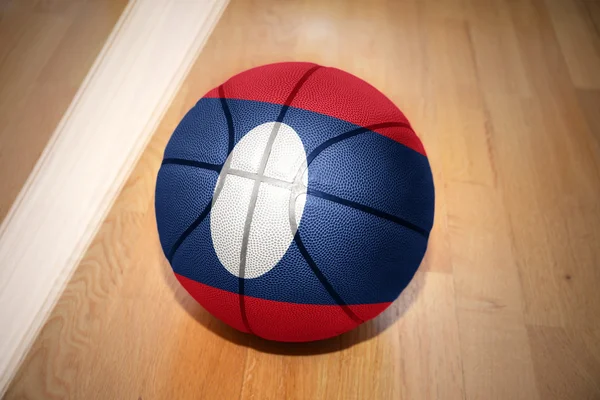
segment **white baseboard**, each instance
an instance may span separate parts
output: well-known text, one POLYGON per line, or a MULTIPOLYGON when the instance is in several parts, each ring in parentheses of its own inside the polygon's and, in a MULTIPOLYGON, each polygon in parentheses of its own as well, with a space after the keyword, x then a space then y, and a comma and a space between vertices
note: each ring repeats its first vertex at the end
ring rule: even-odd
POLYGON ((95 234, 119 191, 226 6, 228 0, 139 0, 128 5, 28 179, 0 229, 0 398, 95 234))

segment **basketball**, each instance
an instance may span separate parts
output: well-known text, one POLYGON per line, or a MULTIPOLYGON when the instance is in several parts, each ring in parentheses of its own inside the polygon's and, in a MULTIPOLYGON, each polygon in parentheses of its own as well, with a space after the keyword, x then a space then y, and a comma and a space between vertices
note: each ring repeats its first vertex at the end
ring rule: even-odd
POLYGON ((368 83, 341 70, 308 63, 290 62, 261 66, 240 73, 209 92, 186 114, 168 142, 157 178, 155 197, 156 218, 161 245, 178 281, 209 313, 236 329, 272 340, 294 342, 319 340, 339 335, 377 316, 395 300, 412 279, 425 254, 434 214, 434 185, 426 151, 404 114, 384 95, 368 83))

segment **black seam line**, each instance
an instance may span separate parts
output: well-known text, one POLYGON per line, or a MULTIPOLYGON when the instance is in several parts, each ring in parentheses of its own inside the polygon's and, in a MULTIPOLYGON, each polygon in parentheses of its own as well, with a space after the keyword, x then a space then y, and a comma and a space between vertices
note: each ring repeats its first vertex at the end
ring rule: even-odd
POLYGON ((239 301, 240 311, 243 324, 250 334, 254 334, 254 333, 250 326, 246 311, 245 302, 245 278, 241 277, 238 277, 238 283, 239 301))
MULTIPOLYGON (((242 243, 240 266, 240 275, 238 281, 239 304, 243 323, 246 329, 251 333, 253 332, 249 324, 245 306, 244 294, 245 278, 245 268, 247 253, 247 247, 249 231, 254 211, 261 182, 255 181, 248 211, 246 218, 244 236, 242 243)), ((297 82, 282 106, 270 136, 262 158, 261 165, 258 172, 259 177, 263 175, 275 139, 289 106, 302 86, 314 71, 321 67, 317 65, 307 70, 297 82)))
POLYGON ((219 173, 222 169, 222 165, 207 163, 190 160, 185 159, 173 158, 167 158, 163 160, 162 165, 166 165, 170 164, 177 165, 181 165, 194 167, 204 169, 215 171, 219 173))
MULTIPOLYGON (((400 224, 421 234, 427 238, 430 234, 425 230, 409 222, 402 219, 375 209, 319 191, 312 189, 308 189, 308 193, 319 197, 355 208, 392 221, 400 224)), ((339 135, 324 142, 312 151, 307 158, 307 165, 311 163, 320 153, 328 147, 336 143, 354 136, 377 129, 392 127, 401 127, 410 128, 407 124, 399 122, 388 122, 357 128, 339 135)), ((199 162, 191 160, 174 158, 168 158, 163 160, 162 165, 172 164, 190 166, 215 171, 221 173, 222 165, 199 162)), ((168 258, 170 262, 176 250, 192 231, 188 232, 194 224, 192 224, 180 237, 173 247, 168 258)), ((233 122, 229 123, 229 117, 228 119, 229 135, 231 140, 233 132, 233 122)), ((305 75, 306 76, 312 73, 321 66, 315 66, 308 71, 305 75)), ((224 102, 223 112, 228 113, 229 109, 224 102)), ((285 102, 294 100, 290 95, 285 102)), ((294 88, 293 92, 297 93, 299 89, 294 88)), ((280 116, 284 117, 285 113, 280 112, 280 116)), ((301 79, 303 84, 306 79, 301 79)))
MULTIPOLYGON (((362 133, 372 132, 372 130, 393 127, 399 127, 410 128, 407 124, 399 122, 390 122, 388 123, 384 123, 357 128, 334 137, 324 142, 313 150, 307 157, 307 166, 324 150, 334 144, 362 133)), ((213 170, 217 172, 221 172, 222 165, 200 162, 186 159, 172 158, 167 158, 163 160, 162 165, 171 164, 183 165, 195 167, 203 169, 213 170)))
MULTIPOLYGON (((356 134, 383 128, 392 127, 402 127, 410 130, 416 135, 411 125, 407 123, 399 122, 394 122, 390 123, 382 123, 370 125, 369 126, 356 128, 356 130, 362 130, 361 132, 357 132, 356 134)), ((286 114, 289 108, 294 108, 298 110, 305 111, 309 111, 313 113, 322 115, 328 117, 338 119, 322 112, 307 110, 301 107, 297 107, 289 105, 284 104, 286 114)), ((403 143, 397 142, 399 144, 425 157, 428 157, 424 155, 403 143)), ((239 98, 234 96, 226 98, 228 100, 240 101, 244 101, 247 99, 239 98)), ((274 103, 267 101, 251 100, 255 102, 262 103, 273 105, 278 105, 278 103, 274 103)), ((316 66, 321 68, 323 66, 316 66)))
POLYGON ((385 219, 403 226, 416 232, 428 239, 429 234, 428 231, 410 222, 391 214, 386 213, 382 211, 348 200, 314 189, 308 188, 307 193, 308 194, 347 206, 359 210, 385 219))
POLYGON ((293 238, 300 252, 316 276, 332 298, 353 321, 359 324, 365 322, 355 314, 336 291, 318 267, 312 258, 302 242, 298 230, 293 238))
POLYGON ((374 130, 379 129, 394 127, 401 127, 411 129, 409 125, 405 123, 399 122, 389 122, 385 123, 374 124, 364 127, 360 127, 341 134, 332 138, 327 140, 317 147, 308 155, 307 160, 307 166, 324 150, 332 145, 336 143, 360 134, 370 132, 374 130))
POLYGON ((212 205, 212 201, 207 204, 207 205, 202 212, 196 219, 184 232, 178 239, 172 247, 167 258, 171 264, 175 253, 188 236, 199 226, 209 213, 211 209, 212 205))
POLYGON ((234 128, 232 115, 228 105, 225 97, 224 88, 221 84, 218 89, 221 104, 224 114, 226 118, 228 129, 228 156, 232 151, 234 146, 235 136, 235 132, 234 128))
POLYGON ((293 100, 302 86, 307 80, 317 69, 322 68, 320 65, 316 65, 310 69, 306 72, 304 74, 296 84, 292 91, 290 93, 283 105, 277 118, 276 122, 282 122, 293 100))
MULTIPOLYGON (((212 205, 212 200, 197 218, 180 236, 173 246, 167 258, 171 264, 176 251, 189 235, 199 226, 211 209, 212 205)), ((234 134, 235 134, 232 115, 224 95, 224 90, 223 85, 219 85, 219 95, 223 111, 227 121, 228 131, 228 154, 230 154, 234 145, 234 134)), ((163 160, 162 165, 171 164, 183 165, 213 170, 219 173, 223 166, 219 165, 175 158, 171 158, 163 160)))

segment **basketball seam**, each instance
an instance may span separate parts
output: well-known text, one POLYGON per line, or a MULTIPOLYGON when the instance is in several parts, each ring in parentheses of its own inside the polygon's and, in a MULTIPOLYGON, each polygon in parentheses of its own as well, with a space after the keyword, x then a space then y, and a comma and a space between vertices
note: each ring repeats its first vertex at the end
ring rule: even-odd
POLYGON ((209 202, 205 207, 201 213, 194 221, 182 234, 174 244, 171 249, 167 257, 167 258, 171 264, 175 254, 178 249, 185 240, 202 222, 206 217, 210 211, 212 206, 212 202, 209 202))
MULTIPOLYGON (((176 252, 181 245, 187 238, 201 223, 211 210, 213 201, 210 201, 201 213, 183 233, 179 237, 171 248, 166 258, 171 262, 176 252)), ((222 169, 226 169, 227 165, 227 160, 221 165, 201 162, 177 158, 167 158, 162 161, 161 167, 168 164, 183 165, 206 169, 215 171, 219 173, 222 169)), ((235 133, 232 116, 224 94, 223 85, 219 85, 219 94, 223 96, 220 102, 227 122, 228 130, 228 148, 230 153, 234 143, 235 133)), ((222 183, 216 187, 214 197, 218 195, 224 183, 225 176, 222 183)))
POLYGON ((164 165, 178 165, 194 167, 196 168, 210 170, 220 173, 221 169, 222 169, 222 165, 195 161, 186 159, 174 158, 165 158, 162 162, 161 166, 164 165))
POLYGON ((307 194, 327 200, 342 205, 382 218, 411 230, 427 238, 430 235, 428 231, 410 222, 391 214, 379 210, 368 206, 333 195, 323 191, 307 188, 307 194))
MULTIPOLYGON (((330 201, 374 215, 405 227, 414 231, 428 238, 429 232, 426 230, 401 218, 361 204, 335 196, 325 192, 307 188, 307 194, 330 201)), ((348 317, 358 324, 365 322, 354 313, 320 270, 301 241, 299 234, 299 230, 297 230, 294 240, 303 257, 317 278, 332 298, 348 317)), ((359 127, 336 136, 324 142, 313 150, 307 157, 307 168, 322 151, 335 144, 363 133, 376 133, 371 130, 393 127, 407 127, 406 123, 398 122, 387 122, 363 127, 359 127)), ((238 280, 238 287, 240 308, 243 324, 250 333, 254 333, 249 325, 245 308, 244 290, 245 280, 242 275, 238 280)), ((182 165, 191 165, 199 168, 203 168, 202 164, 206 164, 208 169, 213 169, 217 166, 213 164, 202 163, 189 160, 175 159, 168 159, 170 163, 176 163, 183 160, 182 165)), ((285 114, 280 112, 278 119, 282 119, 285 114)))
MULTIPOLYGON (((295 106, 288 106, 291 108, 308 112, 324 116, 346 122, 349 122, 355 125, 362 126, 357 123, 353 123, 345 120, 338 117, 327 114, 326 113, 295 106)), ((241 101, 260 103, 272 105, 280 105, 279 103, 275 103, 271 101, 260 100, 246 99, 237 97, 227 97, 228 100, 241 101)), ((427 157, 427 154, 421 152, 411 147, 406 144, 394 139, 387 137, 391 140, 424 157, 427 157)), ((411 123, 403 123, 405 122, 399 124, 404 124, 406 128, 410 130, 413 135, 418 136, 410 124, 411 123)), ((216 100, 219 98, 207 96, 203 99, 211 99, 216 100)))
MULTIPOLYGON (((309 189, 308 193, 327 200, 350 207, 361 210, 405 227, 418 233, 427 238, 429 237, 429 231, 400 217, 385 212, 350 200, 338 197, 326 192, 313 189, 309 189)), ((398 122, 387 122, 374 125, 370 125, 366 127, 359 127, 343 133, 325 141, 314 149, 307 157, 307 168, 319 154, 329 147, 344 140, 346 140, 363 133, 372 133, 377 134, 371 129, 379 129, 393 127, 407 127, 406 123, 398 122)), ((196 161, 184 160, 183 165, 192 165, 196 161)), ((208 169, 213 169, 213 165, 210 163, 208 169)), ((204 168, 198 164, 193 166, 200 168, 204 168)), ((173 159, 169 159, 171 163, 176 163, 173 159)))
MULTIPOLYGON (((409 125, 401 122, 386 122, 362 127, 358 127, 331 138, 325 141, 315 148, 307 157, 307 166, 323 151, 331 146, 344 140, 349 139, 359 134, 368 133, 373 133, 379 135, 374 129, 381 129, 395 127, 400 127, 408 129, 411 129, 409 125)), ((399 142, 394 141, 395 143, 399 142)))
MULTIPOLYGON (((239 288, 240 308, 243 322, 249 332, 253 333, 252 329, 250 328, 243 297, 245 293, 244 289, 245 281, 245 271, 247 256, 247 249, 251 227, 259 191, 262 182, 254 179, 253 187, 245 221, 240 254, 240 263, 238 283, 239 288)), ((283 120, 291 103, 302 86, 307 80, 317 69, 323 67, 316 65, 306 71, 295 85, 282 106, 276 121, 270 134, 261 159, 257 173, 260 177, 263 175, 269 160, 271 151, 283 120)))
MULTIPOLYGON (((300 239, 299 231, 295 233, 294 240, 301 254, 317 278, 332 298, 348 317, 358 324, 365 321, 354 313, 337 292, 316 264, 300 239)), ((334 196, 325 192, 307 188, 307 194, 322 198, 375 215, 393 222, 398 223, 427 237, 427 231, 409 222, 402 219, 367 206, 334 196)), ((360 127, 352 130, 325 141, 311 152, 307 157, 307 167, 324 150, 334 144, 366 132, 375 133, 372 129, 381 129, 391 127, 402 127, 410 130, 414 133, 410 125, 402 122, 389 122, 360 127)), ((294 98, 302 86, 313 72, 322 67, 314 66, 304 73, 291 92, 283 105, 277 118, 277 122, 274 128, 272 143, 274 141, 279 129, 280 124, 283 120, 294 98)), ((228 131, 228 158, 233 149, 235 140, 233 117, 228 106, 223 85, 218 88, 221 105, 227 121, 228 131)), ((209 213, 214 202, 214 198, 191 225, 186 229, 173 246, 167 258, 171 263, 176 251, 189 235, 199 226, 209 213)), ((172 164, 188 166, 220 172, 227 169, 224 165, 212 164, 177 158, 168 158, 163 160, 162 165, 172 164)), ((245 328, 252 334, 246 314, 244 296, 244 273, 238 278, 240 311, 245 328)), ((249 229, 254 212, 253 207, 249 207, 247 217, 248 232, 245 236, 249 236, 249 229)), ((270 149, 265 148, 266 156, 264 162, 265 168, 270 156, 270 149)), ((260 187, 261 182, 259 181, 254 183, 256 188, 260 187)), ((221 178, 224 182, 226 176, 221 178)), ((214 196, 218 196, 217 190, 214 196)), ((406 146, 397 141, 401 145, 406 146)))
MULTIPOLYGON (((333 195, 327 192, 309 188, 307 188, 306 194, 317 197, 367 213, 389 221, 402 226, 415 232, 427 238, 429 237, 429 232, 425 229, 404 219, 371 207, 346 199, 333 195)), ((222 167, 218 165, 205 163, 182 159, 165 159, 162 165, 168 165, 172 164, 179 165, 196 167, 197 168, 219 172, 222 167)), ((270 180, 266 179, 260 182, 282 187, 293 186, 293 184, 282 180, 280 185, 277 184, 278 180, 274 179, 270 180)), ((240 176, 244 178, 256 180, 256 178, 246 177, 245 174, 237 174, 237 170, 229 174, 240 176)), ((256 175, 248 173, 247 175, 256 175)))
POLYGON ((300 237, 300 231, 297 229, 294 240, 301 254, 317 278, 329 294, 348 317, 358 324, 365 322, 353 312, 348 305, 327 279, 323 272, 318 267, 303 243, 300 237))
POLYGON ((235 132, 233 122, 233 118, 231 112, 227 103, 227 98, 225 97, 223 84, 219 86, 218 90, 220 98, 221 105, 227 122, 228 130, 228 156, 232 151, 234 146, 235 136, 235 132))

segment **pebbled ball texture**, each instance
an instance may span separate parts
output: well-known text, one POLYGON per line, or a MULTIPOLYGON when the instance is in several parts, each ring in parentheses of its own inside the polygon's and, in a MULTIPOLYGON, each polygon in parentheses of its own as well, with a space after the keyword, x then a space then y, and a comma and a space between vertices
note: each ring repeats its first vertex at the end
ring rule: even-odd
POLYGON ((323 339, 343 333, 378 315, 389 306, 409 283, 422 260, 433 223, 434 191, 431 171, 424 148, 403 113, 380 92, 362 80, 341 70, 305 63, 277 63, 244 71, 206 94, 183 119, 169 140, 157 179, 155 205, 161 246, 181 285, 210 313, 240 331, 279 341, 307 341, 323 339))

